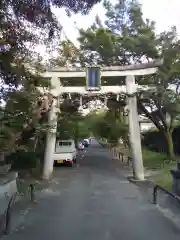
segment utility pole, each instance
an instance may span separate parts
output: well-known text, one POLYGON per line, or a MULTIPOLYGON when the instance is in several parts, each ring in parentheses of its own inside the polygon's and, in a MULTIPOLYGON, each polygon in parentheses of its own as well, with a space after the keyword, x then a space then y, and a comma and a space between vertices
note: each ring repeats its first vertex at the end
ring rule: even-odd
POLYGON ((127 76, 126 79, 126 87, 128 96, 127 100, 128 106, 128 110, 129 114, 128 115, 129 125, 130 141, 132 150, 133 164, 133 171, 135 180, 144 180, 144 172, 142 156, 141 143, 140 129, 139 122, 139 117, 137 107, 137 99, 135 93, 137 92, 137 88, 135 82, 135 77, 133 76, 127 76))

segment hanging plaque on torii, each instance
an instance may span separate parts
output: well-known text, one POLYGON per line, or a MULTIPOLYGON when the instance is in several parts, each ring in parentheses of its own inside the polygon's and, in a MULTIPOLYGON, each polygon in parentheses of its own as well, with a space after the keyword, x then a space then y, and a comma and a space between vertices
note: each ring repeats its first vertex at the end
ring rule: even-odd
POLYGON ((86 68, 86 89, 89 91, 100 91, 101 87, 101 68, 99 67, 95 67, 91 66, 86 68))

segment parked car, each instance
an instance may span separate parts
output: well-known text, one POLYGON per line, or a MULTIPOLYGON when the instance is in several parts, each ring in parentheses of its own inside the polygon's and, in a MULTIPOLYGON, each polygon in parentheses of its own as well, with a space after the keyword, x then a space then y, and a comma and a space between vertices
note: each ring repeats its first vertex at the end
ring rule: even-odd
POLYGON ((55 150, 53 158, 55 164, 65 164, 71 166, 73 166, 73 162, 74 163, 76 162, 77 150, 75 146, 75 144, 74 140, 70 140, 72 139, 68 140, 58 140, 56 143, 55 150))

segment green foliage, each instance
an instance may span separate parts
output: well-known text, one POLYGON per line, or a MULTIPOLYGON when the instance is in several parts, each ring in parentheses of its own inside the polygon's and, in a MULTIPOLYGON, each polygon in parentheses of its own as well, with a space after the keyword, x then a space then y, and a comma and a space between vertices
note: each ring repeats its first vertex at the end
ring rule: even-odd
MULTIPOLYGON (((139 84, 154 87, 144 91, 139 91, 138 96, 138 100, 139 112, 143 114, 151 120, 169 142, 165 143, 168 145, 176 122, 179 118, 180 114, 179 82, 180 68, 179 54, 180 50, 180 42, 177 37, 177 33, 175 28, 157 35, 155 32, 155 23, 149 20, 144 20, 142 16, 142 12, 140 4, 135 0, 120 0, 114 5, 108 1, 104 1, 104 5, 106 13, 107 21, 103 24, 97 16, 93 25, 86 30, 80 29, 80 49, 76 48, 71 41, 67 40, 62 42, 60 48, 60 59, 55 63, 63 66, 68 60, 71 63, 81 63, 82 66, 89 64, 112 65, 127 65, 133 63, 139 63, 153 60, 157 58, 162 58, 164 62, 158 73, 152 76, 137 78, 139 84), (175 85, 176 91, 171 90, 172 83, 175 85)), ((36 87, 43 86, 49 87, 48 81, 42 79, 39 73, 44 70, 40 56, 32 50, 35 45, 43 43, 54 48, 54 44, 58 38, 61 31, 61 27, 56 18, 52 13, 51 6, 64 7, 77 13, 78 12, 86 13, 98 0, 91 1, 87 0, 83 1, 40 1, 34 5, 33 3, 16 1, 10 3, 6 0, 0 6, 2 14, 1 29, 1 34, 2 38, 0 42, 1 49, 0 58, 0 72, 2 84, 2 89, 0 93, 0 100, 4 100, 6 104, 5 108, 0 109, 1 122, 0 129, 0 151, 6 152, 14 151, 24 144, 27 146, 30 138, 40 136, 47 130, 46 122, 48 109, 42 114, 41 107, 38 103, 40 95, 36 87)), ((87 136, 92 132, 101 138, 101 137, 112 143, 117 143, 119 138, 127 139, 127 127, 123 119, 122 115, 124 104, 124 95, 119 102, 112 96, 109 96, 108 106, 110 110, 107 114, 88 116, 88 120, 77 114, 78 103, 74 97, 72 101, 66 98, 61 106, 61 116, 59 117, 58 132, 58 137, 78 139, 87 136)), ((122 84, 125 79, 113 79, 114 84, 122 84)), ((173 149, 168 148, 169 154, 173 155, 173 149)), ((107 85, 111 84, 106 79, 102 79, 107 85)), ((52 102, 48 102, 49 106, 52 102)))
POLYGON ((156 47, 157 43, 157 39, 156 39, 154 22, 149 20, 145 21, 142 17, 142 12, 141 7, 137 1, 119 1, 114 5, 107 0, 104 5, 105 6, 107 19, 104 27, 97 20, 91 27, 84 31, 85 30, 80 29, 80 36, 79 40, 84 54, 83 58, 83 62, 93 63, 93 61, 99 64, 108 65, 125 65, 129 64, 133 61, 133 62, 137 63, 144 59, 150 60, 158 57, 158 52, 156 47))
POLYGON ((93 132, 94 136, 95 136, 99 139, 103 139, 107 141, 109 143, 113 145, 117 145, 119 139, 125 139, 125 137, 127 134, 128 129, 126 124, 123 122, 122 122, 121 118, 116 118, 118 117, 114 115, 112 111, 109 111, 104 114, 98 115, 100 116, 95 116, 92 127, 91 128, 93 132))
POLYGON ((173 190, 172 187, 172 175, 170 171, 171 171, 171 170, 176 168, 176 164, 172 163, 168 165, 165 165, 167 166, 158 173, 160 174, 158 174, 153 177, 153 181, 157 184, 161 186, 169 191, 173 192, 171 191, 173 190))
POLYGON ((153 152, 145 148, 142 152, 143 154, 143 163, 146 168, 150 170, 156 170, 157 172, 151 176, 151 179, 157 184, 161 186, 170 191, 172 191, 172 176, 170 172, 170 170, 174 169, 176 167, 176 163, 172 161, 170 161, 168 155, 163 153, 161 153, 153 152))
POLYGON ((149 169, 161 170, 161 169, 165 167, 163 166, 168 164, 165 162, 169 162, 166 160, 170 160, 168 159, 168 155, 164 153, 160 153, 151 151, 149 149, 143 148, 142 155, 143 153, 143 162, 145 167, 149 169))
POLYGON ((19 90, 15 89, 10 91, 6 93, 7 98, 5 107, 1 107, 0 111, 1 115, 0 132, 0 151, 5 152, 12 152, 21 145, 26 145, 32 137, 33 137, 38 133, 44 130, 44 124, 41 120, 45 117, 39 114, 40 108, 37 103, 37 99, 40 95, 38 91, 35 87, 24 87, 19 90))
MULTIPOLYGON (((142 141, 142 145, 151 150, 151 151, 164 153, 168 153, 168 148, 166 140, 164 137, 164 132, 160 131, 156 129, 148 131, 147 131, 143 133, 142 141)), ((179 145, 180 145, 179 137, 180 133, 180 126, 176 126, 173 131, 172 134, 173 143, 174 147, 174 151, 176 155, 180 155, 179 145)))
POLYGON ((64 1, 60 0, 56 1, 52 0, 45 1, 45 0, 34 3, 27 1, 26 2, 20 1, 14 1, 10 3, 9 1, 5 0, 0 6, 2 14, 1 19, 1 39, 0 43, 1 47, 1 52, 4 51, 0 55, 1 64, 0 71, 1 78, 8 84, 14 84, 18 86, 24 78, 22 77, 29 74, 23 63, 27 63, 27 59, 31 59, 33 53, 35 56, 35 51, 32 51, 34 44, 41 43, 45 44, 50 46, 53 42, 53 37, 60 37, 57 34, 62 28, 52 11, 52 6, 57 7, 65 7, 69 14, 71 10, 76 13, 81 12, 85 14, 95 3, 99 2, 98 0, 88 1, 90 0, 78 1, 80 0, 72 1, 64 1), (31 49, 28 48, 29 45, 31 49), (8 10, 11 9, 11 12, 8 10))
POLYGON ((93 62, 96 58, 98 55, 98 64, 104 65, 117 65, 118 57, 121 54, 118 43, 120 41, 119 37, 114 34, 111 30, 103 28, 98 28, 94 29, 93 27, 86 30, 81 29, 80 32, 80 38, 78 39, 81 44, 81 48, 84 52, 85 50, 85 55, 83 55, 83 57, 87 57, 87 63, 93 63, 93 62))
MULTIPOLYGON (((40 74, 45 70, 42 64, 42 59, 35 49, 38 44, 44 44, 48 50, 55 47, 56 40, 60 38, 60 34, 62 29, 61 25, 52 11, 52 6, 59 7, 65 7, 69 15, 71 10, 76 13, 81 12, 85 15, 88 11, 98 0, 88 1, 90 0, 78 1, 80 0, 72 1, 44 1, 44 0, 36 2, 28 1, 14 1, 10 2, 6 0, 0 4, 1 16, 1 25, 0 32, 1 36, 0 45, 0 82, 1 86, 0 95, 0 102, 5 100, 6 106, 0 109, 0 115, 2 116, 0 126, 0 151, 8 153, 17 149, 22 145, 26 148, 31 138, 41 134, 46 128, 43 124, 47 122, 47 114, 48 109, 42 113, 41 104, 39 104, 39 100, 40 94, 36 87, 50 87, 48 79, 43 79, 40 74)), ((64 45, 64 54, 67 58, 67 47, 64 45)))
MULTIPOLYGON (((163 59, 164 61, 157 74, 150 76, 137 77, 137 82, 141 85, 149 86, 149 89, 139 90, 138 97, 138 102, 139 112, 150 119, 160 131, 164 132, 164 139, 167 140, 169 156, 173 157, 172 138, 171 136, 176 122, 180 115, 179 79, 180 73, 180 42, 175 27, 173 27, 168 31, 157 35, 155 32, 155 22, 148 20, 150 19, 144 20, 141 7, 137 0, 124 1, 120 0, 114 5, 109 1, 105 1, 104 5, 107 19, 103 25, 98 17, 94 24, 86 30, 80 30, 80 39, 79 37, 82 60, 81 58, 82 64, 120 65, 137 64, 135 63, 149 62, 158 58, 163 59), (173 84, 174 90, 171 89, 173 84)), ((118 108, 117 104, 112 101, 110 106, 115 109, 118 108)))
POLYGON ((81 116, 81 115, 77 113, 72 116, 66 117, 59 117, 57 132, 57 138, 62 139, 74 139, 77 144, 77 142, 78 140, 86 138, 90 136, 91 132, 90 128, 87 124, 86 118, 81 116))
POLYGON ((12 165, 12 169, 15 170, 29 170, 37 167, 39 160, 35 152, 26 152, 23 150, 19 150, 15 152, 6 157, 7 163, 13 164, 12 165))
POLYGON ((61 111, 64 115, 65 116, 67 117, 72 115, 73 114, 74 114, 78 111, 79 103, 78 101, 74 101, 70 99, 66 98, 61 105, 60 108, 61 111))

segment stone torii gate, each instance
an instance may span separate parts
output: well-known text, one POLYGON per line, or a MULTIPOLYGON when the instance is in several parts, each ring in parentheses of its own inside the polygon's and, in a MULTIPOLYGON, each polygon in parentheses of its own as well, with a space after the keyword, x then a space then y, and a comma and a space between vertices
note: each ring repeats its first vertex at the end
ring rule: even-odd
MULTIPOLYGON (((123 75, 125 78, 125 85, 121 86, 100 86, 100 89, 95 88, 90 90, 94 94, 104 94, 113 93, 115 94, 126 93, 128 97, 127 98, 128 118, 129 126, 130 141, 132 150, 134 178, 138 180, 144 180, 144 173, 142 157, 139 118, 137 108, 137 101, 135 93, 137 92, 137 85, 135 81, 135 76, 140 76, 152 74, 156 73, 158 71, 158 67, 163 63, 159 59, 158 61, 149 63, 136 65, 121 66, 101 67, 101 77, 104 78, 122 77, 123 75)), ((81 96, 86 95, 90 92, 89 91, 86 86, 75 87, 71 86, 63 86, 61 80, 64 79, 73 79, 74 81, 79 78, 85 79, 87 75, 87 70, 78 68, 68 69, 64 67, 49 70, 44 73, 42 77, 50 78, 52 87, 50 91, 54 98, 54 100, 49 113, 49 124, 52 124, 53 126, 52 130, 47 134, 45 154, 44 161, 44 165, 43 178, 48 180, 51 176, 53 171, 53 157, 55 146, 56 141, 57 121, 57 110, 61 101, 61 97, 63 93, 79 93, 81 96)), ((82 97, 79 101, 82 102, 82 97)))

